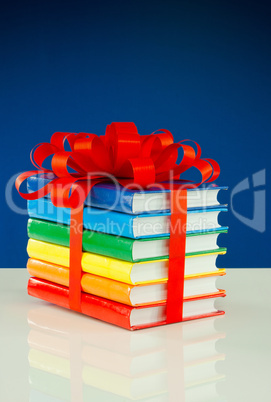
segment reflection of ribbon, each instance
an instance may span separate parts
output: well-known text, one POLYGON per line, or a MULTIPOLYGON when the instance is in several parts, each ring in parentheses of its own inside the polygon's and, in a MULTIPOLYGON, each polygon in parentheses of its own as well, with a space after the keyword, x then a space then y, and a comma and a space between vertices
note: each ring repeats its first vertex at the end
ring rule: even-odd
POLYGON ((184 363, 185 365, 184 354, 185 347, 183 338, 184 332, 184 325, 182 324, 174 331, 170 331, 171 327, 167 327, 166 326, 167 330, 165 334, 165 338, 167 354, 167 376, 168 398, 168 402, 174 402, 176 401, 185 402, 186 399, 185 394, 185 370, 184 363))
POLYGON ((78 331, 69 333, 70 361, 70 373, 71 395, 71 402, 83 402, 83 394, 82 373, 83 369, 82 358, 82 335, 78 331))
MULTIPOLYGON (((219 175, 219 165, 213 159, 201 159, 201 150, 198 144, 194 142, 196 152, 192 146, 185 144, 189 139, 174 144, 172 134, 167 130, 160 130, 150 135, 142 136, 138 134, 136 126, 132 123, 113 123, 107 127, 105 135, 99 137, 94 134, 79 133, 79 134, 57 132, 52 135, 50 143, 40 143, 31 151, 31 161, 37 169, 23 173, 16 179, 16 188, 22 197, 29 200, 38 199, 50 193, 52 202, 55 206, 71 208, 71 217, 75 223, 74 228, 70 233, 70 278, 69 282, 70 290, 70 308, 77 311, 81 311, 80 305, 81 291, 80 281, 81 277, 82 232, 83 210, 83 204, 92 187, 96 184, 106 180, 111 174, 120 185, 137 188, 141 187, 145 188, 159 182, 161 187, 174 189, 196 187, 205 182, 214 181, 219 175), (41 175, 45 173, 54 173, 55 177, 40 190, 30 193, 21 193, 20 188, 21 184, 29 177, 33 175, 41 175), (202 175, 201 182, 176 182, 173 186, 167 183, 162 183, 172 179, 179 180, 180 174, 194 166, 202 175), (51 169, 47 169, 42 165, 49 156, 51 157, 51 169), (181 163, 177 163, 179 147, 183 152, 181 163), (65 150, 64 146, 66 139, 70 147, 70 151, 65 150)), ((177 298, 181 308, 183 295, 176 295, 183 289, 184 271, 185 239, 185 231, 175 233, 172 228, 179 218, 186 216, 186 208, 181 212, 181 206, 185 206, 184 202, 179 203, 179 191, 172 191, 172 209, 170 240, 169 273, 168 287, 170 295, 167 310, 168 322, 180 321, 182 314, 175 314, 177 298), (182 239, 177 246, 177 238, 182 239)))

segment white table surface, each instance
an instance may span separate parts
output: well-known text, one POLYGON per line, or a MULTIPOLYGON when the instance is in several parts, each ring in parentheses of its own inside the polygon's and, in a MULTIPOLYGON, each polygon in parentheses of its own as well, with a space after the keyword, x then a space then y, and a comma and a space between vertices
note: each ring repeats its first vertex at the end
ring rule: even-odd
POLYGON ((264 402, 271 401, 271 270, 263 269, 232 269, 227 271, 227 275, 219 279, 218 286, 227 290, 227 297, 218 301, 219 306, 226 311, 225 316, 190 322, 132 332, 65 310, 28 296, 26 291, 28 276, 26 269, 0 269, 0 366, 0 402, 44 401, 49 402, 67 400, 81 402, 86 400, 97 401, 129 401, 138 394, 139 400, 146 402, 177 401, 223 401, 236 402, 259 401, 264 402), (60 350, 67 350, 61 358, 68 371, 66 382, 61 381, 62 372, 57 372, 58 366, 52 358, 49 369, 56 380, 57 390, 52 389, 52 384, 48 383, 48 362, 44 361, 44 367, 36 367, 33 372, 39 374, 35 381, 31 377, 33 371, 28 360, 33 350, 41 349, 53 357, 56 351, 50 349, 52 342, 59 345, 60 350), (90 374, 87 381, 90 385, 84 385, 82 371, 85 364, 85 347, 89 348, 87 364, 91 363, 96 376, 90 374), (149 390, 144 397, 142 385, 144 382, 149 390), (36 334, 40 336, 39 344, 35 345, 36 334), (152 371, 143 372, 146 366, 152 367, 152 371), (108 391, 98 391, 102 387, 108 391))

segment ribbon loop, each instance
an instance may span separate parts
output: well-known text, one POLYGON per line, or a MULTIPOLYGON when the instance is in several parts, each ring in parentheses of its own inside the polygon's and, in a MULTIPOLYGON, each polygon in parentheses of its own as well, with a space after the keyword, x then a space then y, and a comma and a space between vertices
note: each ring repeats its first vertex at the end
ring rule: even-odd
MULTIPOLYGON (((53 186, 48 186, 43 190, 31 196, 38 198, 42 197, 44 193, 48 194, 56 184, 63 185, 62 178, 69 178, 70 182, 65 180, 65 187, 69 182, 71 187, 74 182, 73 178, 82 178, 91 176, 105 180, 111 175, 121 184, 147 187, 154 183, 162 183, 171 179, 180 179, 180 175, 192 167, 196 168, 203 176, 199 183, 192 182, 194 187, 206 182, 214 181, 219 175, 219 165, 213 159, 201 159, 201 148, 195 141, 184 140, 177 143, 173 143, 173 137, 170 131, 163 129, 154 132, 150 135, 140 136, 134 123, 113 123, 107 126, 105 136, 98 137, 94 134, 82 133, 76 134, 63 132, 57 132, 52 135, 51 142, 38 144, 31 152, 31 161, 38 170, 31 174, 54 173, 53 186), (51 169, 47 169, 42 165, 48 156, 52 156, 51 169), (177 163, 179 147, 183 150, 183 156, 181 162, 177 163), (64 144, 67 139, 70 146, 70 151, 65 151, 64 144), (193 143, 197 151, 190 145, 184 144, 188 142, 193 143), (73 169, 72 173, 68 168, 73 169)), ((33 199, 27 194, 20 192, 20 186, 25 179, 26 175, 17 177, 16 186, 21 196, 26 199, 33 199)), ((67 207, 72 207, 68 191, 63 191, 64 202, 67 207)), ((54 191, 54 201, 56 196, 54 191)))
POLYGON ((107 145, 109 145, 111 151, 113 156, 114 166, 114 172, 117 173, 127 159, 138 157, 140 151, 140 147, 141 143, 139 133, 138 135, 137 129, 134 123, 113 123, 107 126, 106 133, 107 145))

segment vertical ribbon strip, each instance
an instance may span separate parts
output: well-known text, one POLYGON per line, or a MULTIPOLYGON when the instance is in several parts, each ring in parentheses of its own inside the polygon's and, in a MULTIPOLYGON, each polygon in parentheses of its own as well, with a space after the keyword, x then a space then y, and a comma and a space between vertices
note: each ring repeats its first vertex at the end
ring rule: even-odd
POLYGON ((168 282, 167 287, 167 310, 166 323, 168 324, 182 321, 183 317, 183 292, 184 286, 185 264, 186 231, 187 215, 187 190, 172 190, 171 195, 171 211, 170 232, 169 255, 168 282))
POLYGON ((82 246, 83 224, 83 213, 84 205, 83 205, 76 209, 71 209, 70 230, 70 255, 69 278, 69 304, 71 309, 78 312, 81 312, 81 286, 82 270, 81 266, 82 254, 82 246))

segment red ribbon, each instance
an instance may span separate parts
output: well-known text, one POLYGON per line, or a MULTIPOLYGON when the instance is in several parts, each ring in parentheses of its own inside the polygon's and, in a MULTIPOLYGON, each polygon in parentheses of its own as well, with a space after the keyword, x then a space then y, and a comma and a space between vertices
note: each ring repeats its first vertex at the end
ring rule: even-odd
POLYGON ((32 200, 40 198, 50 194, 52 202, 55 206, 71 208, 71 218, 75 223, 70 230, 70 308, 80 312, 81 284, 82 229, 83 213, 83 204, 91 189, 95 184, 108 180, 111 175, 120 185, 138 188, 139 186, 145 188, 159 184, 166 188, 172 188, 172 204, 169 263, 167 322, 182 321, 183 282, 184 280, 185 230, 172 232, 179 220, 186 222, 186 198, 182 190, 180 202, 179 192, 175 189, 194 187, 216 180, 220 172, 218 163, 211 159, 201 159, 201 148, 195 141, 185 140, 178 143, 174 143, 172 134, 167 130, 160 130, 148 135, 139 135, 135 123, 113 123, 107 126, 105 136, 83 133, 78 134, 57 132, 52 135, 50 143, 41 143, 34 147, 30 156, 32 164, 38 169, 23 173, 17 177, 15 185, 20 195, 25 199, 32 200), (33 175, 41 175, 45 173, 55 173, 52 181, 36 192, 28 193, 21 193, 20 188, 21 184, 29 177, 33 175), (196 168, 202 175, 200 182, 179 181, 180 175, 192 167, 196 168), (45 168, 44 161, 51 156, 51 169, 45 168), (177 163, 179 148, 183 153, 181 162, 177 163), (69 144, 70 150, 65 149, 65 142, 69 144), (168 183, 174 179, 174 184, 168 183), (194 147, 186 143, 193 143, 194 147))
POLYGON ((183 294, 185 270, 185 258, 186 236, 187 210, 187 190, 173 190, 171 193, 171 211, 169 255, 168 283, 167 288, 167 315, 166 320, 167 324, 182 321, 183 317, 183 294))

